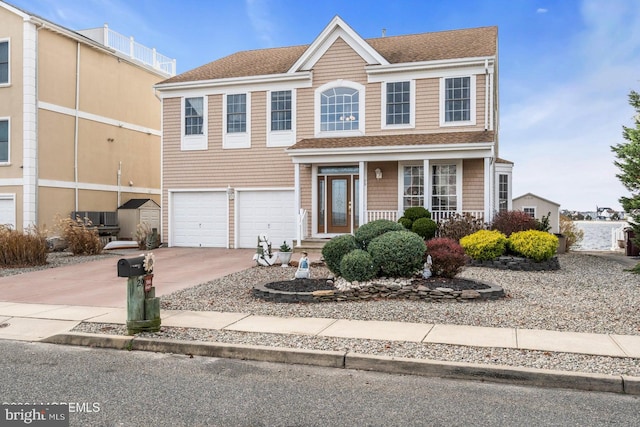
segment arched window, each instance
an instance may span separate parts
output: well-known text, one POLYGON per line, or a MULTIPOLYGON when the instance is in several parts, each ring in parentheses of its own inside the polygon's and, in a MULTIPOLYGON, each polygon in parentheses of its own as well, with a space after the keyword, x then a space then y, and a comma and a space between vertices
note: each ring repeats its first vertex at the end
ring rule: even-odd
POLYGON ((359 130, 360 125, 359 100, 359 90, 348 87, 335 87, 324 91, 320 95, 320 131, 325 132, 359 130))

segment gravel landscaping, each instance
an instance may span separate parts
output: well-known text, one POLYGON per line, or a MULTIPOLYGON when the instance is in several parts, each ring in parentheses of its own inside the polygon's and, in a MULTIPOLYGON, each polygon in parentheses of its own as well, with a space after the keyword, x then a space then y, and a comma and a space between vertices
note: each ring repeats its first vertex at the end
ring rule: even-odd
MULTIPOLYGON (((500 300, 465 302, 433 302, 398 300, 384 300, 303 304, 274 303, 256 299, 250 293, 254 284, 292 279, 295 269, 276 267, 256 267, 162 297, 162 309, 237 312, 251 314, 290 317, 321 317, 363 320, 375 320, 552 330, 563 331, 640 335, 640 276, 623 271, 622 265, 609 258, 581 253, 560 254, 561 270, 541 272, 510 271, 468 266, 459 277, 497 284, 504 288, 507 297, 500 300)), ((608 374, 640 376, 640 359, 590 356, 562 353, 493 348, 478 348, 437 344, 316 337, 163 327, 160 333, 144 333, 140 335, 163 338, 263 345, 295 348, 346 351, 370 354, 477 363, 483 363, 608 374)), ((100 324, 82 324, 75 330, 114 334, 126 334, 124 326, 100 324)), ((327 277, 330 273, 323 267, 311 267, 312 278, 327 277)))

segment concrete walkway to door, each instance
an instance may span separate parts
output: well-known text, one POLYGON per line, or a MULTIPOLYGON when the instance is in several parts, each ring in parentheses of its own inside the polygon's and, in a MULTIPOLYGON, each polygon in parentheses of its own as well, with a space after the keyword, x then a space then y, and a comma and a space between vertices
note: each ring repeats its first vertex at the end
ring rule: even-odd
MULTIPOLYGON (((0 301, 12 302, 110 307, 126 307, 126 278, 117 277, 117 261, 121 258, 137 257, 143 253, 139 250, 128 250, 97 261, 80 263, 0 278, 0 301)), ((255 249, 189 248, 159 248, 152 251, 155 255, 154 282, 157 297, 176 291, 195 286, 256 265, 252 259, 255 249)))

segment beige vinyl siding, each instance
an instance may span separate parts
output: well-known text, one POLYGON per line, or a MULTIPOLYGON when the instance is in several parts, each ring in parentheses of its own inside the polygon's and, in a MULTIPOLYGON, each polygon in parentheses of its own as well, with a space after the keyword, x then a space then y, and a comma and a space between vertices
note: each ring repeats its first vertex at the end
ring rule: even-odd
POLYGON ((465 159, 463 162, 463 190, 462 210, 484 210, 484 159, 465 159))
POLYGON ((398 162, 372 162, 367 165, 367 192, 368 210, 398 210, 398 162), (384 177, 378 181, 375 176, 375 168, 381 168, 384 177))
POLYGON ((415 122, 417 131, 441 131, 439 126, 440 114, 439 107, 440 97, 439 90, 440 84, 437 78, 421 79, 416 81, 416 109, 416 118, 415 122))
POLYGON ((311 192, 312 184, 312 169, 310 166, 309 168, 301 167, 300 170, 300 188, 302 189, 301 194, 301 208, 307 210, 307 228, 309 235, 315 231, 312 228, 312 203, 312 190, 311 192))

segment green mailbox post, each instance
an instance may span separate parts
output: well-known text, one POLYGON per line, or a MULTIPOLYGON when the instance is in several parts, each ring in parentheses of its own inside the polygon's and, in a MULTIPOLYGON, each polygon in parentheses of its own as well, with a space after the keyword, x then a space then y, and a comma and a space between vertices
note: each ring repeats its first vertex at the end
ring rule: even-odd
POLYGON ((141 332, 156 332, 160 330, 161 321, 160 314, 160 299, 155 296, 155 289, 152 284, 153 274, 153 254, 132 258, 119 260, 117 266, 118 277, 128 277, 127 286, 127 329, 129 334, 133 334, 141 332))

